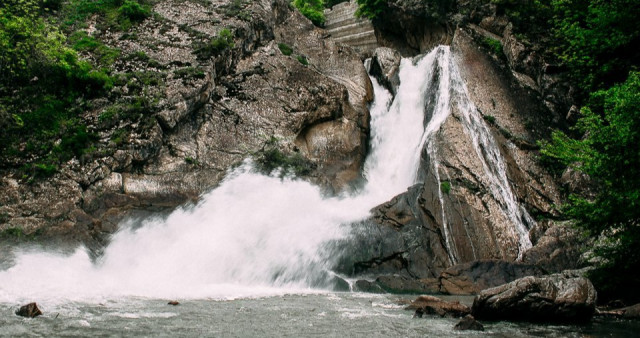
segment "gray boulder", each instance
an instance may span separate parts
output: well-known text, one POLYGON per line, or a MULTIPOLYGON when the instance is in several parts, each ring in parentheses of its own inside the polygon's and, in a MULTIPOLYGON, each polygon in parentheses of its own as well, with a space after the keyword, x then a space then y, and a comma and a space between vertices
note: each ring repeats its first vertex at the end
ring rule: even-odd
POLYGON ((504 285, 482 291, 474 300, 472 311, 474 317, 481 320, 514 320, 564 322, 575 322, 588 321, 594 315, 596 302, 596 291, 591 282, 586 278, 573 275, 569 273, 563 273, 540 277, 525 277, 504 285))

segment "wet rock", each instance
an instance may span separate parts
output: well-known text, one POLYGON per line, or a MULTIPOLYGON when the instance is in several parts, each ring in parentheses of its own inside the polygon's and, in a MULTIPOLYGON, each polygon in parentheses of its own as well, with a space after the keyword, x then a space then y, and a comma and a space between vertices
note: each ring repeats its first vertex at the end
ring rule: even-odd
POLYGON ((384 290, 390 293, 434 293, 438 291, 438 283, 437 279, 415 279, 400 275, 388 275, 384 276, 381 276, 376 279, 376 283, 384 290))
POLYGON ((454 330, 467 330, 484 331, 484 326, 476 320, 473 316, 469 314, 464 317, 454 326, 454 330))
POLYGON ((525 277, 504 285, 482 291, 474 300, 472 312, 475 318, 485 320, 512 320, 566 322, 579 322, 588 321, 595 313, 596 292, 591 282, 586 278, 567 272, 543 277, 525 277))
POLYGON ((504 284, 526 276, 538 276, 542 275, 546 272, 535 266, 528 264, 495 260, 485 260, 455 265, 445 270, 440 276, 440 292, 457 295, 465 295, 476 294, 482 290, 504 284))
POLYGON ((400 85, 399 74, 399 70, 401 59, 401 55, 396 51, 390 48, 380 47, 375 50, 371 59, 371 63, 369 73, 376 78, 381 85, 382 85, 393 94, 395 95, 398 87, 400 85))
POLYGON ((376 282, 373 282, 365 280, 358 280, 354 285, 354 291, 370 293, 385 293, 385 289, 384 291, 376 282))
POLYGON ((446 301, 434 296, 422 295, 424 296, 420 296, 408 305, 404 310, 415 310, 414 317, 421 317, 426 314, 429 315, 437 315, 441 317, 461 317, 469 314, 471 311, 467 306, 457 301, 451 302, 446 301))
POLYGON ((42 314, 41 310, 40 310, 35 302, 34 302, 27 304, 20 307, 21 308, 14 313, 19 316, 31 318, 34 318, 42 314))

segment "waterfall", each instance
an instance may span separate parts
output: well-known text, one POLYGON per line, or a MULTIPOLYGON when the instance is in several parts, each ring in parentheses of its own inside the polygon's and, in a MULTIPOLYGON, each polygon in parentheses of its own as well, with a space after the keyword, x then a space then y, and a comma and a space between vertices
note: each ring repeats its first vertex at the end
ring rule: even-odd
MULTIPOLYGON (((474 144, 492 184, 492 192, 515 223, 523 217, 506 178, 505 167, 495 143, 475 108, 469 100, 448 47, 439 47, 419 59, 403 59, 400 70, 400 87, 395 98, 374 80, 375 100, 371 107, 371 152, 364 166, 365 186, 356 196, 324 197, 316 186, 298 179, 265 176, 255 172, 250 161, 233 170, 217 188, 204 195, 197 204, 179 208, 166 217, 149 218, 138 224, 122 224, 99 260, 94 263, 82 247, 70 255, 24 249, 16 254, 16 264, 0 273, 0 302, 15 302, 33 299, 52 302, 74 300, 99 302, 119 297, 200 298, 215 298, 220 299, 299 291, 317 287, 326 287, 331 275, 331 253, 327 249, 330 242, 346 238, 349 233, 348 225, 368 217, 371 208, 390 199, 416 183, 421 151, 426 145, 437 174, 439 164, 434 140, 438 130, 451 112, 451 105, 454 97, 464 113, 465 130, 475 140, 474 144)), ((445 235, 453 263, 457 259, 443 209, 442 215, 445 235)))

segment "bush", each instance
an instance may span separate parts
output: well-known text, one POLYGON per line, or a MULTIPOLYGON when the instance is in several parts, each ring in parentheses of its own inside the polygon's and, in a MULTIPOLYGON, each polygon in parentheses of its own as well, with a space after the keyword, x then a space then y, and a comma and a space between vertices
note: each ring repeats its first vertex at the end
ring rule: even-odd
POLYGON ((451 185, 449 181, 442 181, 440 185, 440 188, 443 193, 448 194, 450 193, 451 189, 451 185))
POLYGON ((309 63, 306 57, 302 55, 298 55, 300 56, 297 56, 297 60, 302 64, 306 66, 310 64, 309 63))
POLYGON ((225 28, 220 31, 216 37, 212 38, 209 42, 202 46, 196 49, 196 53, 199 59, 207 59, 218 55, 225 50, 234 47, 233 34, 229 29, 225 28))
POLYGON ((482 39, 482 44, 494 54, 500 56, 504 55, 503 54, 503 48, 502 43, 498 40, 491 38, 487 38, 482 39))
POLYGON ((316 26, 323 27, 325 22, 324 11, 325 6, 323 0, 293 0, 293 5, 306 17, 316 26))
POLYGON ((151 12, 147 6, 143 6, 135 1, 129 0, 125 0, 123 4, 118 9, 118 13, 123 17, 135 22, 143 21, 145 19, 150 16, 151 12))
POLYGON ((288 56, 289 56, 293 53, 293 49, 291 47, 284 43, 280 43, 279 42, 278 47, 283 55, 288 56))

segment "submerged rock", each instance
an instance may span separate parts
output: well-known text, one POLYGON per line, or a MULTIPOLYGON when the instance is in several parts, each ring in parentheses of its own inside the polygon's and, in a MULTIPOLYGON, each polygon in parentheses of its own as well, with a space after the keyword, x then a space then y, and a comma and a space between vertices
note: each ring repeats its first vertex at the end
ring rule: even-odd
POLYGON ((588 321, 595 313, 596 292, 591 282, 586 277, 578 277, 569 273, 564 273, 540 277, 525 277, 504 285, 482 291, 474 300, 471 313, 478 319, 491 320, 513 320, 536 321, 569 322, 588 321))
POLYGON ((43 314, 42 313, 35 302, 34 302, 27 304, 20 307, 20 309, 16 311, 16 315, 24 317, 33 318, 34 318, 43 314))
POLYGON ((446 301, 434 296, 423 295, 419 297, 406 307, 405 310, 415 310, 414 317, 421 317, 425 314, 432 315, 437 315, 441 317, 461 317, 469 314, 471 311, 467 306, 457 301, 451 302, 446 301))
POLYGON ((484 331, 484 326, 480 323, 471 315, 467 315, 461 319, 454 327, 454 330, 469 330, 484 331))

